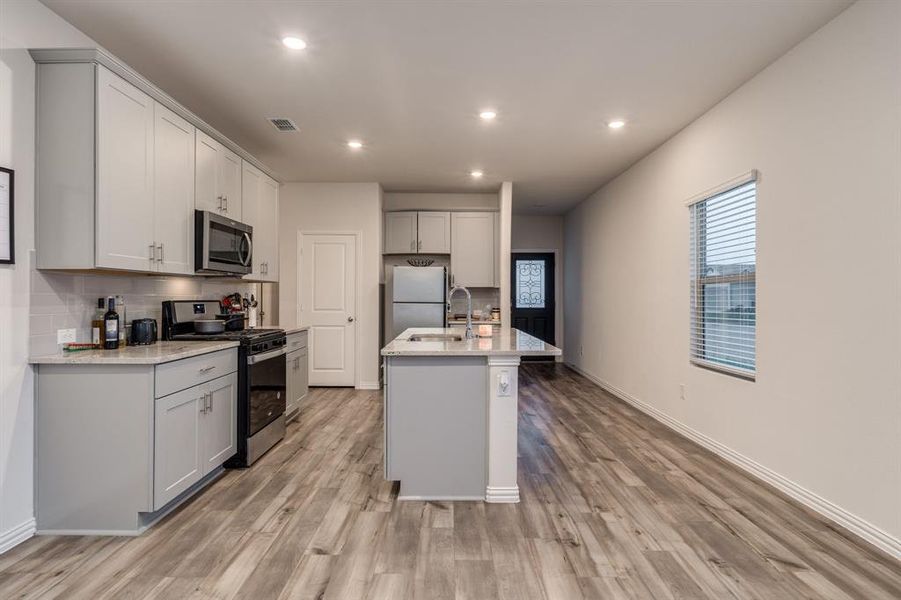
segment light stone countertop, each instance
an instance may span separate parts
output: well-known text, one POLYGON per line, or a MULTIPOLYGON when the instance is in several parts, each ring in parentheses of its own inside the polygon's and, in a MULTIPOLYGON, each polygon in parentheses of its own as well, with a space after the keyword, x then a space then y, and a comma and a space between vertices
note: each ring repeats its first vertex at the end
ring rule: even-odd
POLYGON ((115 350, 91 350, 71 352, 60 351, 54 354, 33 357, 29 359, 30 364, 55 364, 59 365, 78 364, 110 364, 151 365, 160 364, 232 348, 237 348, 239 344, 234 341, 161 341, 151 345, 137 346, 128 346, 115 350))
POLYGON ((507 327, 493 328, 493 336, 459 341, 427 341, 411 342, 408 337, 418 334, 441 334, 462 335, 460 328, 408 328, 381 350, 381 356, 556 356, 563 353, 560 349, 517 329, 507 327))
MULTIPOLYGON (((307 331, 311 328, 308 324, 303 326, 297 326, 284 328, 287 336, 296 333, 307 331)), ((280 328, 280 325, 267 325, 266 327, 280 328)))

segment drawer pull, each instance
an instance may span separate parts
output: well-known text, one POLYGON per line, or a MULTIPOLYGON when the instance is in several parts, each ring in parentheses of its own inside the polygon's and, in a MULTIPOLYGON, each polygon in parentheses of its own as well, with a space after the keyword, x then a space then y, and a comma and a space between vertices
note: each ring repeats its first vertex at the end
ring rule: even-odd
POLYGON ((216 368, 215 365, 211 365, 213 366, 207 366, 199 369, 199 373, 203 374, 208 372, 211 371, 216 368))

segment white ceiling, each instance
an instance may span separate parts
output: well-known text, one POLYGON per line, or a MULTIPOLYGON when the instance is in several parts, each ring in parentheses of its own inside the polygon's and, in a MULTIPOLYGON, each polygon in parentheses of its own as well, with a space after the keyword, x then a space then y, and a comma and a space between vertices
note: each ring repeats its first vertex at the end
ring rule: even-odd
POLYGON ((377 181, 393 191, 488 191, 507 179, 514 182, 514 206, 518 212, 563 212, 653 149, 850 4, 847 0, 674 1, 670 2, 403 2, 350 2, 151 0, 43 0, 43 2, 275 170, 284 181, 377 181), (273 115, 295 119, 301 133, 279 133, 264 119, 273 115), (293 33, 309 43, 303 52, 283 48, 280 38, 293 33), (478 110, 495 107, 500 115, 493 124, 479 121, 478 110), (629 124, 618 132, 607 129, 605 121, 622 116, 629 124), (344 145, 349 138, 363 139, 366 149, 354 153, 344 145), (477 167, 486 175, 477 183, 468 176, 477 167))

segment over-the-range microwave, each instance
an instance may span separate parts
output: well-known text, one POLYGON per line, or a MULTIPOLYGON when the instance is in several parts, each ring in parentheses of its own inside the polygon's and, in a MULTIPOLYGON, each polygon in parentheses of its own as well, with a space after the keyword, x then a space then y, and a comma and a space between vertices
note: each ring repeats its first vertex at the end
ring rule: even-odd
POLYGON ((253 238, 253 227, 218 214, 209 211, 195 210, 195 272, 216 274, 249 274, 252 270, 253 238))

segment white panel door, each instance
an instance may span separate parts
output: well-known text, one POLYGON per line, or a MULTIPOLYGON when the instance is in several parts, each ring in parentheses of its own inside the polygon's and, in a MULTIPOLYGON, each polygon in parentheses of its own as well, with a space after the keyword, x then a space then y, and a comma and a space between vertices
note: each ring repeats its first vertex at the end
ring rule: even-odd
POLYGON ((195 127, 162 105, 155 104, 154 133, 154 237, 156 244, 157 269, 162 273, 183 274, 193 273, 193 231, 195 149, 195 127))
POLYGON ((98 67, 97 122, 97 164, 96 263, 98 267, 144 271, 155 270, 154 245, 153 150, 154 102, 150 97, 103 67, 98 67))
POLYGON ((249 279, 258 280, 261 276, 261 262, 263 261, 260 242, 264 234, 260 224, 260 193, 263 174, 254 166, 244 160, 242 168, 242 222, 252 226, 253 234, 252 272, 248 275, 249 279))
POLYGON ((206 410, 201 421, 201 454, 204 476, 221 465, 237 452, 236 438, 237 434, 237 374, 233 373, 202 386, 207 393, 206 410))
POLYGON ((418 212, 418 253, 445 254, 450 253, 451 245, 451 220, 449 212, 418 212))
POLYGON ((264 174, 261 181, 258 221, 262 234, 254 237, 256 246, 262 250, 262 266, 261 281, 278 282, 279 272, 279 183, 264 174))
POLYGON ((219 157, 222 151, 221 144, 198 129, 195 140, 195 209, 204 210, 217 213, 221 213, 224 207, 218 187, 219 167, 219 157))
POLYGON ((452 213, 451 277, 453 285, 459 285, 469 287, 495 287, 497 278, 496 274, 497 254, 495 213, 489 212, 452 213))
POLYGON ((408 212, 391 212, 385 213, 384 253, 391 254, 391 253, 400 254, 416 253, 417 241, 417 212, 406 211, 408 212))
POLYGON ((356 239, 355 235, 335 234, 303 234, 299 260, 299 325, 309 325, 309 384, 316 386, 355 386, 356 304, 356 239))
POLYGON ((218 159, 217 190, 223 201, 224 209, 220 213, 236 221, 242 221, 242 158, 221 145, 218 159))
POLYGON ((205 386, 197 386, 155 400, 154 441, 154 509, 158 509, 187 489, 203 477, 203 467, 201 459, 201 422, 203 416, 205 386))

